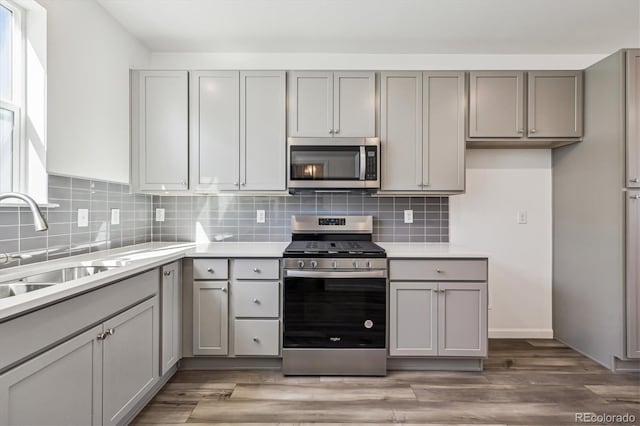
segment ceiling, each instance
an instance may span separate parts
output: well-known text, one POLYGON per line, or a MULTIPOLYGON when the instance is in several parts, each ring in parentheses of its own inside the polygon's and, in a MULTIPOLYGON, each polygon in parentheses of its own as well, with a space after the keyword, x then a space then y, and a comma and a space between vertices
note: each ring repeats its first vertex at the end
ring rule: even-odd
POLYGON ((155 52, 286 52, 452 54, 579 54, 610 53, 620 48, 640 46, 640 0, 96 0, 132 34, 155 52))

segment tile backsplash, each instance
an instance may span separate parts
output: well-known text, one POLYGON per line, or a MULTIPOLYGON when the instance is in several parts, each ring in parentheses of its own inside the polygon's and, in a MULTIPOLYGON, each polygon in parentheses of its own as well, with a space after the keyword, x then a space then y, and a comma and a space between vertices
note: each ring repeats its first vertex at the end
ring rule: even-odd
POLYGON ((153 240, 167 242, 195 241, 199 242, 228 241, 290 241, 290 216, 295 215, 321 215, 326 214, 347 215, 374 215, 374 239, 378 241, 411 242, 449 242, 449 197, 375 197, 359 194, 335 194, 311 194, 284 196, 154 196, 153 208, 165 208, 165 222, 153 222, 153 240), (404 224, 404 210, 413 209, 413 224, 404 224), (265 223, 256 223, 256 210, 265 210, 265 223))
MULTIPOLYGON (((49 231, 39 232, 34 231, 31 213, 28 208, 12 208, 0 207, 0 253, 27 253, 33 256, 29 259, 19 261, 23 264, 124 246, 152 241, 152 195, 130 194, 129 185, 50 175, 48 186, 50 204, 59 204, 59 207, 41 209, 49 224, 49 231), (77 209, 89 209, 89 227, 77 227, 77 209), (111 225, 110 219, 111 209, 120 209, 120 225, 111 225)), ((0 267, 16 266, 18 262, 11 262, 0 267)))
MULTIPOLYGON (((399 242, 449 242, 449 197, 376 197, 360 194, 298 194, 290 196, 239 196, 235 195, 213 196, 155 196, 143 194, 130 194, 129 185, 51 175, 49 179, 49 200, 60 207, 41 209, 49 224, 49 231, 39 232, 34 231, 31 214, 27 208, 0 207, 0 253, 26 253, 32 256, 19 262, 24 264, 153 241, 165 242, 266 241, 290 241, 290 216, 297 215, 372 215, 374 219, 374 237, 376 241, 399 242), (89 210, 89 227, 77 227, 77 211, 81 207, 89 210), (111 209, 120 209, 120 225, 111 225, 110 219, 111 209), (165 208, 165 222, 154 222, 155 208, 165 208), (404 210, 413 209, 413 224, 404 224, 404 210), (256 210, 265 210, 265 223, 256 223, 256 210)), ((0 265, 0 269, 17 265, 18 261, 0 265)))

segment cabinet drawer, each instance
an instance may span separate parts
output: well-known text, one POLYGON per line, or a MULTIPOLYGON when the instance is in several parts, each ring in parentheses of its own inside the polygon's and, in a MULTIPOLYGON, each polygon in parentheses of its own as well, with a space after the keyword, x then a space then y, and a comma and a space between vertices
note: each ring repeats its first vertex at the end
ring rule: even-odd
POLYGON ((265 281, 244 281, 242 282, 233 282, 231 292, 234 314, 235 317, 264 317, 279 318, 279 282, 265 281))
POLYGON ((233 271, 235 279, 250 279, 254 280, 259 279, 279 279, 279 269, 280 265, 278 259, 238 259, 233 261, 233 271))
POLYGON ((279 320, 235 320, 234 343, 234 351, 236 355, 268 355, 277 356, 279 352, 279 320))
POLYGON ((202 259, 193 259, 193 275, 194 279, 228 279, 228 259, 222 259, 202 258, 202 259))
POLYGON ((487 262, 483 259, 464 260, 452 259, 430 259, 428 260, 390 260, 389 275, 391 280, 410 280, 433 281, 487 281, 487 262))

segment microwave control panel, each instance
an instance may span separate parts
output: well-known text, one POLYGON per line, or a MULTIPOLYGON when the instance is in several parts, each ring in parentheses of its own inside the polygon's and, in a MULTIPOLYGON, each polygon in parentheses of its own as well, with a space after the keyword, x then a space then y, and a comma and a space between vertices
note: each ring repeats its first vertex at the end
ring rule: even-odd
POLYGON ((366 147, 366 161, 365 180, 377 180, 377 147, 366 147))

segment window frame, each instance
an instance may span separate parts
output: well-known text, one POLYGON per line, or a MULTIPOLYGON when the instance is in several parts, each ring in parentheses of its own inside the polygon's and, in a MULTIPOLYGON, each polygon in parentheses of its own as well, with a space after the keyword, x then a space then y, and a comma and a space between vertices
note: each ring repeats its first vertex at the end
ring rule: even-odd
POLYGON ((11 99, 0 98, 0 108, 13 112, 14 124, 12 135, 12 192, 24 192, 26 188, 25 176, 26 170, 25 164, 26 160, 25 151, 26 142, 24 138, 26 123, 24 116, 26 93, 26 55, 25 32, 26 28, 24 16, 25 12, 19 5, 10 0, 0 0, 0 6, 9 10, 12 14, 11 74, 12 83, 11 88, 11 99))

